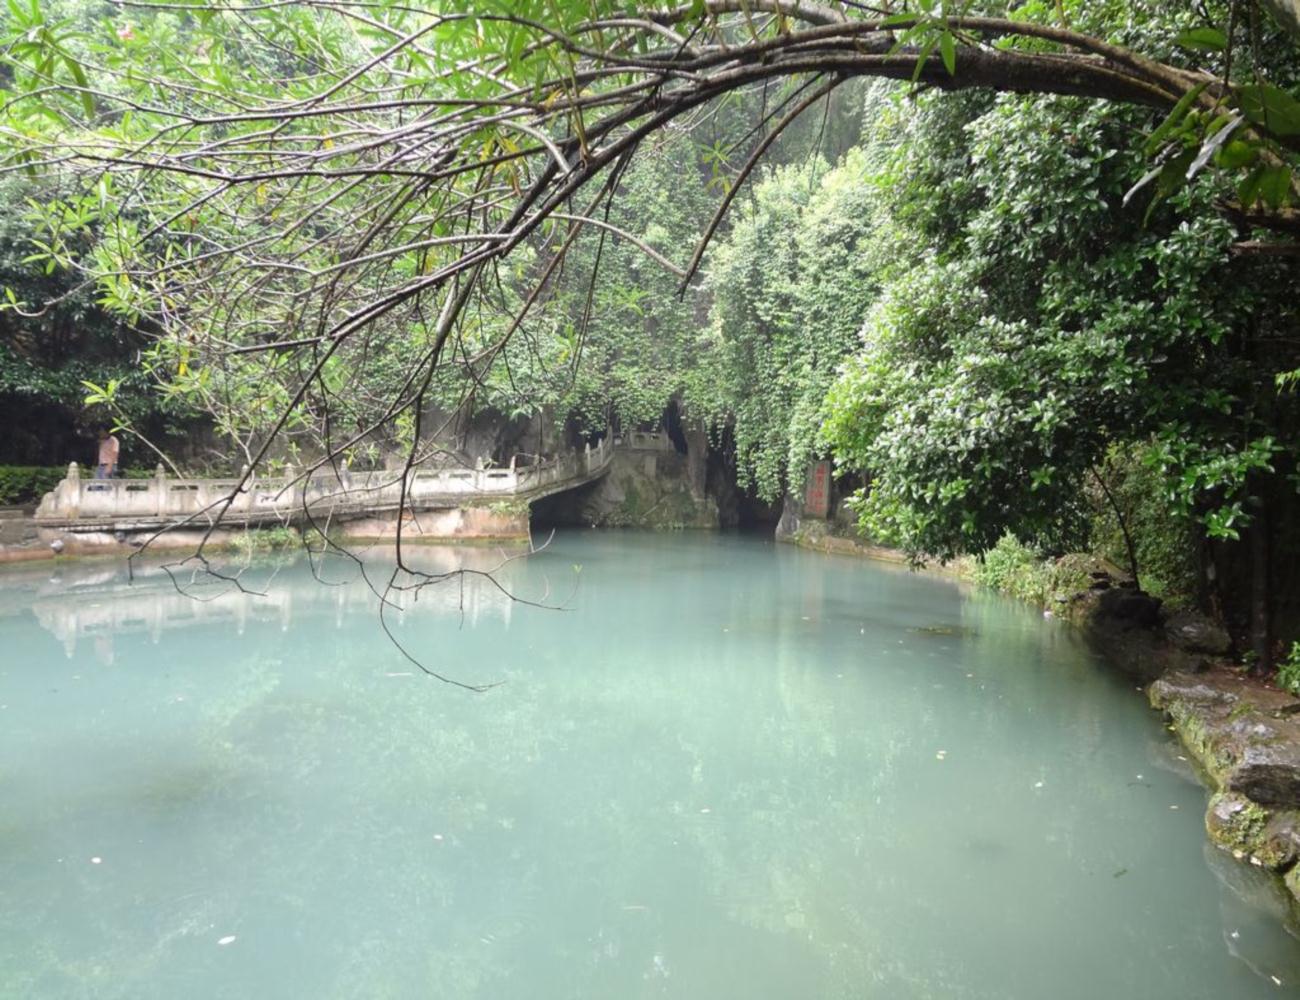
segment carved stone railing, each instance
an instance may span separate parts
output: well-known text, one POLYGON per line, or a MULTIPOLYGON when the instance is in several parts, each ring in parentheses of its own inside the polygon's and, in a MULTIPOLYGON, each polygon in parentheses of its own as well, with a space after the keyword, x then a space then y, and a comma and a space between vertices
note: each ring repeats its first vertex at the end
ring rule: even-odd
POLYGON ((197 479, 168 477, 160 465, 153 477, 142 479, 83 479, 77 463, 70 464, 67 476, 42 499, 35 516, 38 522, 118 521, 151 522, 193 518, 201 524, 207 514, 237 521, 290 520, 308 510, 315 516, 352 515, 406 508, 421 509, 480 501, 530 500, 592 479, 604 472, 613 457, 614 443, 608 434, 595 447, 523 467, 514 459, 504 468, 453 468, 358 472, 323 470, 301 475, 291 468, 275 477, 250 476, 241 489, 239 478, 197 479))

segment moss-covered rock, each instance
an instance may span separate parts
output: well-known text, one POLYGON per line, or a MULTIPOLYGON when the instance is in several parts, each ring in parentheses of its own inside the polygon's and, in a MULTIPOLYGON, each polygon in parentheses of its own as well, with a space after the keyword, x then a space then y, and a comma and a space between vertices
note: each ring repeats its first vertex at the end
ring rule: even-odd
POLYGON ((1269 819, 1253 854, 1259 858, 1264 866, 1274 871, 1283 871, 1291 868, 1300 857, 1300 812, 1293 810, 1275 812, 1269 819))
POLYGON ((1261 847, 1270 816, 1267 810, 1243 796, 1232 793, 1217 793, 1211 798, 1206 817, 1206 830, 1213 842, 1239 856, 1256 855, 1261 847))
POLYGON ((1295 697, 1262 684, 1233 670, 1218 669, 1202 674, 1172 673, 1154 682, 1148 690, 1152 705, 1168 714, 1180 736, 1218 789, 1240 793, 1260 805, 1280 809, 1300 809, 1300 702, 1295 697))
POLYGON ((1300 771, 1300 701, 1239 672, 1221 668, 1198 674, 1172 673, 1154 682, 1148 691, 1152 705, 1164 712, 1189 752, 1194 756, 1214 790, 1206 816, 1206 828, 1211 840, 1238 858, 1277 873, 1285 873, 1285 886, 1300 904, 1300 771))
POLYGON ((642 451, 616 450, 610 470, 594 488, 581 499, 576 519, 583 523, 611 527, 637 527, 657 529, 713 528, 718 526, 717 504, 711 499, 698 494, 693 486, 685 457, 673 451, 642 451))

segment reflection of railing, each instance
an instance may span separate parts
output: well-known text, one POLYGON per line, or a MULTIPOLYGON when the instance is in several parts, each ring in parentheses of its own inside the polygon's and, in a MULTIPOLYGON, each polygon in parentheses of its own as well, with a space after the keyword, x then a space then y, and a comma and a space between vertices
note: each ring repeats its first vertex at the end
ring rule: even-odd
POLYGON ((319 517, 377 512, 405 507, 409 509, 455 506, 467 501, 528 500, 592 479, 604 472, 613 457, 614 445, 608 434, 594 447, 527 466, 518 466, 512 457, 509 467, 365 472, 331 471, 296 476, 292 468, 276 478, 250 477, 241 490, 238 479, 178 479, 168 477, 160 465, 153 478, 136 480, 82 479, 76 462, 70 465, 67 477, 44 497, 35 515, 38 521, 57 522, 103 519, 143 521, 182 518, 213 512, 238 521, 287 520, 306 510, 319 517))
MULTIPOLYGON (((39 624, 60 642, 69 658, 77 652, 80 643, 91 642, 98 658, 111 663, 115 640, 128 635, 147 635, 156 643, 165 631, 181 631, 200 626, 231 628, 241 635, 250 624, 277 624, 286 630, 295 618, 323 624, 332 617, 334 625, 341 628, 347 613, 378 611, 378 598, 359 580, 327 587, 285 585, 268 587, 265 593, 252 593, 228 586, 219 594, 193 590, 184 576, 179 582, 152 565, 137 568, 130 579, 122 569, 100 570, 83 567, 60 571, 54 580, 43 579, 31 592, 12 591, 8 606, 30 607, 39 624)), ((403 594, 388 594, 388 608, 400 621, 402 615, 462 617, 471 626, 485 616, 509 624, 514 602, 498 588, 472 577, 453 586, 431 586, 421 591, 418 602, 403 594)), ((462 568, 488 572, 499 567, 506 555, 500 550, 428 546, 406 556, 414 566, 427 573, 449 576, 462 568)))

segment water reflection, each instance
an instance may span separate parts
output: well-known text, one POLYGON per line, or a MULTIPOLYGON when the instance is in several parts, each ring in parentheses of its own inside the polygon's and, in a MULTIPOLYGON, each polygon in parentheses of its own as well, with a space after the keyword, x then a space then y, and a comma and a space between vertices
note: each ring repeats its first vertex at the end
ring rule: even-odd
MULTIPOLYGON (((16 997, 434 997, 461 1000, 681 997, 1063 1000, 1293 996, 1295 945, 1278 926, 1272 898, 1214 868, 1199 821, 1205 797, 1133 687, 1098 671, 1070 633, 1015 605, 902 572, 730 538, 585 534, 503 570, 503 583, 567 607, 558 613, 512 603, 488 584, 467 580, 463 625, 459 585, 428 592, 404 614, 402 638, 448 671, 506 683, 478 697, 406 673, 376 627, 373 600, 361 586, 322 588, 301 565, 271 569, 270 599, 231 594, 207 605, 179 604, 165 577, 127 583, 103 569, 2 587, 0 692, 0 964, 16 997), (84 670, 100 637, 111 639, 114 670, 84 670)), ((496 553, 460 550, 455 558, 494 561, 496 553)))
POLYGON ((166 631, 187 631, 199 626, 228 626, 235 636, 243 636, 251 622, 274 623, 287 632, 297 617, 331 621, 334 629, 344 629, 350 615, 379 611, 378 593, 387 593, 391 621, 400 628, 408 616, 455 616, 471 626, 489 620, 508 627, 518 597, 549 599, 551 590, 515 594, 473 574, 462 580, 454 575, 460 570, 508 577, 510 561, 526 556, 526 550, 422 545, 405 551, 404 564, 423 573, 450 578, 412 591, 385 591, 394 557, 392 549, 373 548, 365 552, 368 582, 352 561, 334 556, 318 562, 315 571, 321 585, 304 587, 279 580, 282 567, 303 562, 300 558, 217 564, 218 571, 238 576, 239 585, 187 568, 165 570, 158 559, 129 568, 121 563, 90 565, 73 563, 56 567, 53 572, 14 571, 0 577, 0 615, 6 607, 30 609, 40 626, 56 638, 69 659, 89 648, 96 661, 106 666, 116 662, 116 639, 142 634, 158 645, 166 631))

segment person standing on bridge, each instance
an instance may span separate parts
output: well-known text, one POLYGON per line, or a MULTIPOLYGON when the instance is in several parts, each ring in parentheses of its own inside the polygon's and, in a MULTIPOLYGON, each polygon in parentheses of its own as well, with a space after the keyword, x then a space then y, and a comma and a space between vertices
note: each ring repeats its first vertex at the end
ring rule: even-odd
POLYGON ((98 459, 95 475, 95 479, 107 479, 114 475, 117 467, 120 448, 120 443, 116 436, 112 435, 107 427, 100 427, 98 437, 98 459))

